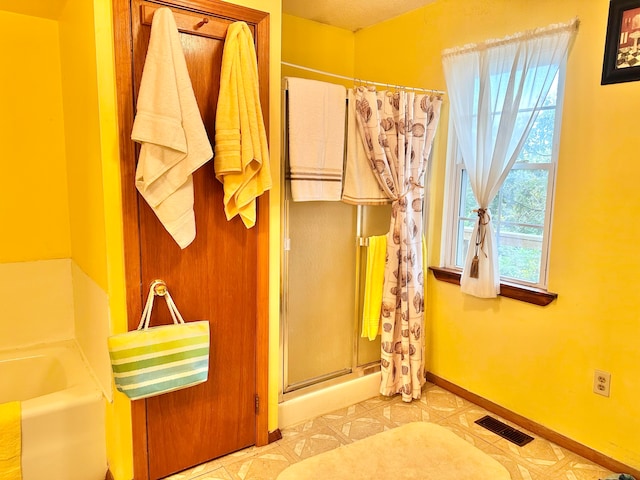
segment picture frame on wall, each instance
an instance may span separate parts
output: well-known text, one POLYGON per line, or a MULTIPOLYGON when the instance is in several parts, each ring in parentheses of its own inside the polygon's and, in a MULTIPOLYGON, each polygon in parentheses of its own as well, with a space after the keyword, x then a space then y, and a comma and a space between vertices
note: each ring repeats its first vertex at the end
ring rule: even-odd
POLYGON ((610 84, 640 80, 640 0, 611 0, 610 2, 606 37, 605 42, 603 66, 601 85, 610 84))

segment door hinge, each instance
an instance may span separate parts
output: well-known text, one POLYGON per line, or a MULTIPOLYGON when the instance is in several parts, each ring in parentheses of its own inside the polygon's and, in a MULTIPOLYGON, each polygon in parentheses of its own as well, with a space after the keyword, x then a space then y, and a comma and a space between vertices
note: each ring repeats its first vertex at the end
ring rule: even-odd
POLYGON ((259 399, 259 395, 257 393, 255 396, 255 413, 258 414, 259 412, 259 403, 260 403, 259 399))

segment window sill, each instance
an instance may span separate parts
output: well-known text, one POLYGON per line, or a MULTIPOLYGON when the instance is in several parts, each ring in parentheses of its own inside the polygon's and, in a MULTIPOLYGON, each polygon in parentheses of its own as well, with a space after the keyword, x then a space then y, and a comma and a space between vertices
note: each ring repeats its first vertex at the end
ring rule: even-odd
MULTIPOLYGON (((558 294, 549 292, 548 291, 532 287, 527 287, 511 283, 501 282, 500 289, 500 296, 509 298, 541 306, 545 306, 549 304, 558 297, 558 294)), ((429 267, 436 279, 445 282, 460 285, 461 272, 453 269, 437 267, 429 267)))

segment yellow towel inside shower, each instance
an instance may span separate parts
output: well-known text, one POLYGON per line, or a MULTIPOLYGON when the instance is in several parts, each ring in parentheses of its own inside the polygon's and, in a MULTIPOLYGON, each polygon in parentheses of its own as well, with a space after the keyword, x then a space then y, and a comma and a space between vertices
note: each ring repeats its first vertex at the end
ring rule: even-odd
POLYGON ((422 238, 422 259, 423 275, 424 282, 425 284, 424 291, 425 301, 426 299, 426 279, 428 270, 427 269, 427 253, 426 238, 423 233, 422 238))
POLYGON ((368 237, 368 243, 365 278, 363 310, 363 319, 361 336, 374 340, 378 334, 383 291, 384 275, 386 259, 386 235, 368 237))
POLYGON ((0 404, 0 480, 21 480, 22 476, 21 471, 21 405, 18 401, 0 404))

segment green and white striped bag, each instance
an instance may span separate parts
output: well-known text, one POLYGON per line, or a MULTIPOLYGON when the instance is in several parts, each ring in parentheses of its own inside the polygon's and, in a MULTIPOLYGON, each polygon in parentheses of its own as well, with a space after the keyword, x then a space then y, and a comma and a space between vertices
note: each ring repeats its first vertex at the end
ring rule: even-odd
POLYGON ((151 286, 140 323, 136 330, 108 337, 108 346, 116 388, 133 400, 154 396, 189 387, 206 381, 208 377, 209 353, 209 321, 184 322, 163 281, 154 281, 151 286), (154 298, 156 294, 164 297, 174 322, 173 324, 154 327, 149 327, 154 298))

